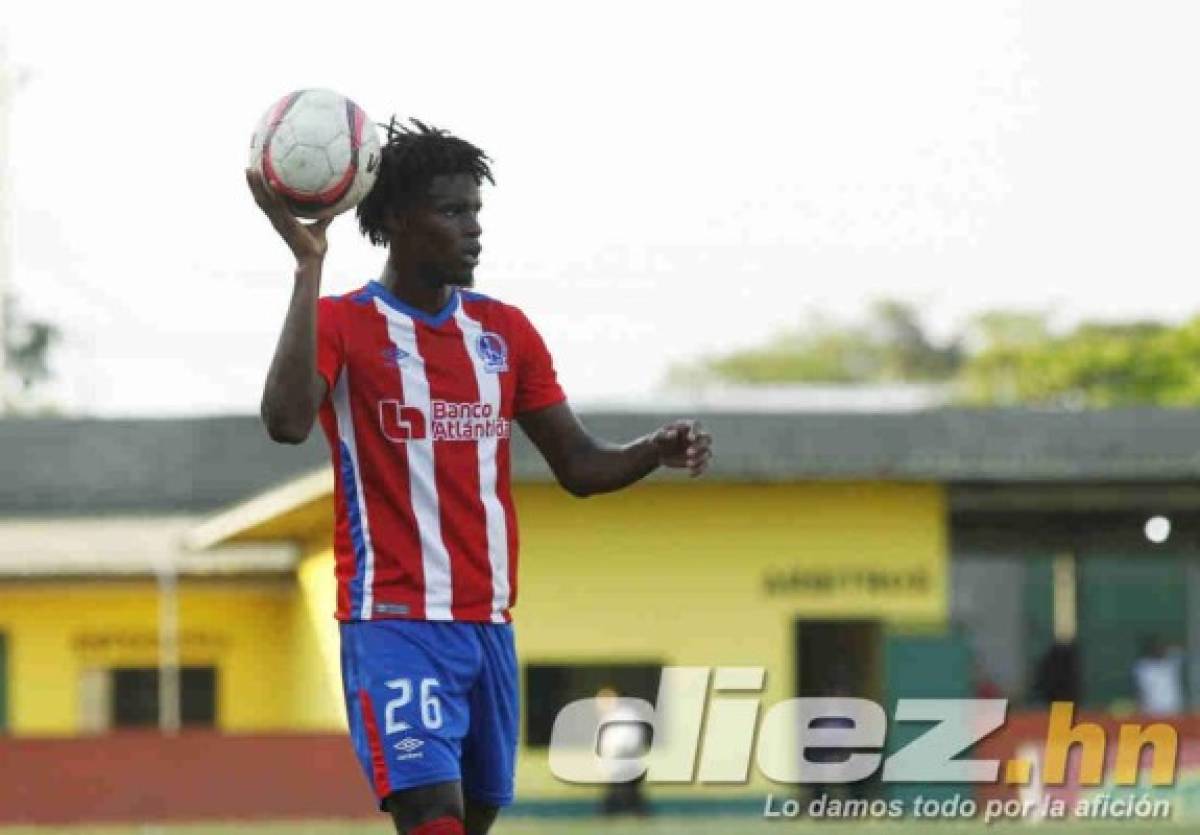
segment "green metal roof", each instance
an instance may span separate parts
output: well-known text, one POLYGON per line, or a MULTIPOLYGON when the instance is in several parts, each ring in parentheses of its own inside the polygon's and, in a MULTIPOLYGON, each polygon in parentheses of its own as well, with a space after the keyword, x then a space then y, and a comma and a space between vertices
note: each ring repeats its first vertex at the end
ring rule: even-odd
MULTIPOLYGON (((1200 411, 1147 409, 1082 412, 947 409, 904 413, 710 413, 698 415, 715 435, 715 456, 710 478, 735 481, 852 480, 930 481, 952 483, 1174 483, 1200 481, 1200 411)), ((127 512, 206 511, 225 506, 318 467, 328 459, 324 440, 317 431, 301 446, 276 445, 267 438, 256 415, 181 419, 115 420, 86 419, 0 420, 0 515, 127 512)), ((671 416, 652 412, 586 413, 583 420, 596 435, 615 441, 628 440, 651 431, 671 416)), ((548 480, 548 469, 519 431, 514 444, 514 477, 525 480, 548 480)))

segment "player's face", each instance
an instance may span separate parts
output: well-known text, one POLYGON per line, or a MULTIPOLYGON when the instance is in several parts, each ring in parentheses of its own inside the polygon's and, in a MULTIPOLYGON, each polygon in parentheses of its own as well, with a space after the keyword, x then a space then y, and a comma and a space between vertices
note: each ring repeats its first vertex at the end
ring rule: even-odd
POLYGON ((430 184, 428 201, 414 212, 413 225, 421 244, 420 262, 427 274, 444 284, 472 286, 473 274, 481 253, 479 214, 482 208, 479 185, 470 174, 435 176, 430 184))

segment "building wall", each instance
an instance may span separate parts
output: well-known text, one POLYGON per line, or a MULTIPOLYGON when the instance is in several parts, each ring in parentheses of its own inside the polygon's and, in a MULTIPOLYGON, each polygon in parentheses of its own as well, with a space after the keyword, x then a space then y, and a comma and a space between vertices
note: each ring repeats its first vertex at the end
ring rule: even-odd
MULTIPOLYGON (((793 632, 796 618, 878 619, 888 626, 920 629, 941 626, 947 617, 947 558, 944 491, 929 485, 836 484, 732 485, 702 483, 653 483, 624 492, 578 501, 552 485, 516 485, 522 541, 519 601, 514 614, 521 663, 656 662, 668 665, 766 667, 768 680, 761 696, 764 707, 794 695, 793 632)), ((305 607, 312 642, 330 665, 308 715, 314 726, 343 727, 341 703, 326 694, 336 676, 336 626, 327 618, 333 607, 332 564, 328 548, 314 544, 301 567, 301 587, 320 602, 305 607)), ((550 775, 546 750, 521 747, 519 790, 521 797, 595 796, 595 788, 572 789, 550 775)), ((736 784, 725 789, 733 794, 747 790, 736 784)))
MULTIPOLYGON (((69 736, 85 730, 81 689, 88 670, 127 666, 146 667, 157 664, 157 591, 153 581, 93 582, 37 582, 0 584, 0 631, 8 636, 9 732, 19 736, 69 736)), ((183 580, 180 590, 181 661, 188 665, 215 665, 218 669, 217 717, 219 729, 234 732, 290 729, 299 725, 310 697, 305 687, 296 685, 294 672, 299 654, 293 651, 291 612, 298 595, 291 580, 183 580)))
MULTIPOLYGON (((944 492, 930 485, 822 484, 744 485, 666 482, 580 501, 551 485, 518 485, 515 490, 522 521, 521 580, 515 617, 520 658, 523 664, 656 662, 668 665, 766 667, 763 709, 794 694, 794 632, 796 619, 875 619, 892 628, 935 629, 946 621, 947 581, 944 492)), ((326 539, 308 544, 293 581, 185 581, 180 592, 184 663, 215 664, 219 669, 219 726, 227 732, 298 730, 340 732, 345 726, 341 693, 331 553, 326 539)), ((134 583, 36 583, 0 586, 0 631, 9 634, 12 731, 18 735, 71 735, 80 732, 79 683, 88 667, 155 664, 156 594, 153 582, 134 583)), ((521 797, 594 797, 596 789, 567 787, 550 774, 545 750, 522 747, 519 774, 521 797)), ((718 787, 704 786, 706 796, 719 794, 718 787)), ((735 785, 724 790, 745 793, 747 787, 735 785)))
MULTIPOLYGON (((524 485, 517 493, 524 543, 519 604, 515 612, 522 662, 659 659, 667 665, 762 666, 767 670, 763 707, 794 695, 793 629, 796 618, 877 618, 891 624, 940 624, 946 617, 946 550, 944 498, 940 488, 921 485, 842 484, 742 485, 699 483, 658 483, 579 502, 551 485, 524 485), (866 577, 894 578, 920 574, 927 583, 919 590, 884 589, 866 577)), ((521 789, 530 795, 595 794, 594 788, 573 792, 550 774, 545 751, 523 750, 520 772, 521 789)))
POLYGON ((344 730, 346 726, 344 699, 341 686, 339 637, 334 614, 336 606, 336 584, 334 575, 332 551, 326 540, 307 544, 297 570, 300 594, 292 601, 292 625, 294 645, 293 690, 304 696, 297 700, 295 716, 297 729, 314 730, 344 730))
MULTIPOLYGON (((358 818, 377 827, 381 818, 367 784, 360 778, 352 750, 340 734, 224 734, 208 731, 190 731, 171 738, 147 732, 76 738, 0 739, 0 832, 44 832, 32 825, 55 826, 54 832, 164 832, 155 822, 191 823, 179 831, 198 833, 229 830, 216 822, 331 820, 358 818), (203 820, 215 825, 196 825, 203 820)), ((246 823, 241 831, 260 831, 259 826, 246 823)), ((298 824, 282 831, 311 831, 298 824)), ((279 832, 281 827, 267 824, 264 831, 279 832)))

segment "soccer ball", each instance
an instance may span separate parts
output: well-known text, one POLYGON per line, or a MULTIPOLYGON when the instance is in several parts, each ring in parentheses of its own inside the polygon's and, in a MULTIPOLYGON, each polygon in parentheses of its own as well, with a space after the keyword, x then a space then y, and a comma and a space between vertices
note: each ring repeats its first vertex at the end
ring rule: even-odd
POLYGON ((351 100, 333 91, 320 89, 307 89, 290 93, 279 100, 264 114, 252 136, 249 165, 261 172, 269 187, 284 199, 292 213, 300 217, 315 219, 331 217, 355 206, 367 195, 375 181, 380 160, 380 143, 375 127, 363 110, 351 100))

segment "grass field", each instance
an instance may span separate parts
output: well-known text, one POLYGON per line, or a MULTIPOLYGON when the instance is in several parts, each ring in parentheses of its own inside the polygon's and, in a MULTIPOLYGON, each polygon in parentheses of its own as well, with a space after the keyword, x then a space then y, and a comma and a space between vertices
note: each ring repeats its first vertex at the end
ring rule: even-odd
MULTIPOLYGON (((1007 835, 1035 832, 1064 832, 1069 835, 1132 835, 1163 832, 1178 833, 1195 830, 1194 822, 1188 825, 1157 822, 1061 823, 1032 828, 1028 824, 1014 823, 987 826, 981 824, 911 822, 903 823, 864 823, 834 822, 816 823, 800 820, 765 822, 736 817, 710 818, 661 819, 641 821, 514 820, 498 824, 493 830, 494 835, 650 835, 776 835, 789 831, 809 835, 848 835, 866 830, 881 835, 984 835, 989 832, 1007 835)), ((389 835, 393 831, 382 818, 378 823, 355 822, 201 825, 181 826, 71 827, 57 828, 33 827, 0 827, 0 835, 389 835)))

